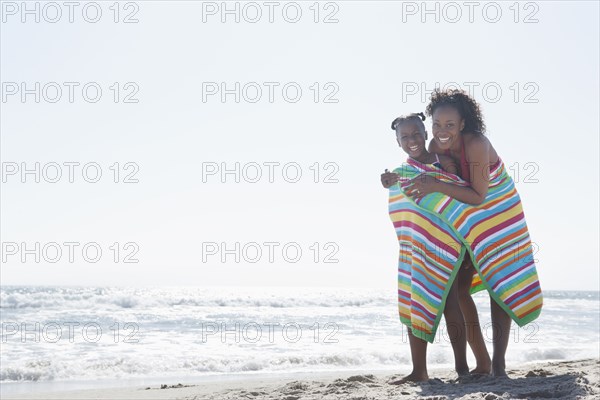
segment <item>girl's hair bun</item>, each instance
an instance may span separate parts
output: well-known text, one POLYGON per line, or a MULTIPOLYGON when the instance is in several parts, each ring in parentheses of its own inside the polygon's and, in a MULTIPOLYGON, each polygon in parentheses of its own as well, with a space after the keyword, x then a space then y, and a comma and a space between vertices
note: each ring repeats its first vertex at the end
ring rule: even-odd
POLYGON ((404 116, 399 117, 393 120, 391 125, 391 129, 395 131, 397 129, 398 125, 402 123, 411 119, 417 119, 421 121, 425 121, 426 117, 425 117, 424 113, 420 112, 418 113, 414 113, 404 116))

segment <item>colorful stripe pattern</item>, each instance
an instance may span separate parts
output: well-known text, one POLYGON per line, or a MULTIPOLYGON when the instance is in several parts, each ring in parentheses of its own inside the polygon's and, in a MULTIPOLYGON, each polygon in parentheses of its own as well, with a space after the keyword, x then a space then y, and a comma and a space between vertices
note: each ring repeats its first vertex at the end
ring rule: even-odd
POLYGON ((411 328, 415 335, 429 342, 433 341, 444 307, 447 294, 466 253, 470 254, 477 272, 471 288, 472 293, 485 288, 518 325, 522 326, 538 317, 542 306, 542 295, 534 261, 532 247, 518 193, 501 160, 490 168, 489 190, 484 202, 477 206, 465 204, 440 193, 432 193, 416 202, 404 195, 402 190, 409 180, 423 173, 434 175, 439 180, 463 186, 469 186, 456 175, 447 173, 434 166, 419 163, 409 158, 403 166, 393 171, 401 175, 400 182, 389 189, 389 213, 397 234, 400 247, 398 270, 398 303, 401 322, 411 328))

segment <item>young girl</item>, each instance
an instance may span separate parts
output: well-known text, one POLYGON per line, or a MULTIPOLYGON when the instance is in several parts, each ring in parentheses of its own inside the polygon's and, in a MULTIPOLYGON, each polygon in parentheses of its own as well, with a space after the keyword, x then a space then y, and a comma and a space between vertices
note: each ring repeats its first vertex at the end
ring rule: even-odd
MULTIPOLYGON (((423 113, 414 113, 407 116, 398 117, 393 121, 391 126, 392 130, 396 131, 396 136, 399 146, 406 152, 408 156, 417 161, 424 164, 431 164, 448 172, 454 174, 458 174, 458 169, 452 158, 448 156, 429 153, 425 145, 427 138, 427 132, 423 123, 425 116, 423 113)), ((385 173, 381 175, 384 187, 388 188, 398 182, 399 174, 391 173, 386 169, 385 173)))
MULTIPOLYGON (((425 144, 427 133, 423 121, 426 117, 421 113, 396 118, 392 123, 392 129, 396 131, 397 141, 400 146, 407 154, 411 158, 423 164, 430 164, 454 174, 458 172, 457 168, 453 160, 448 156, 429 153, 425 144)), ((466 336, 464 332, 464 321, 458 299, 457 285, 455 281, 448 294, 444 311, 444 316, 448 326, 454 326, 463 328, 448 331, 452 345, 455 358, 455 367, 458 375, 464 375, 469 373, 466 357, 466 336)), ((411 374, 391 384, 400 384, 410 381, 428 381, 428 375, 426 365, 426 356, 427 342, 415 336, 409 327, 408 332, 413 368, 411 374)), ((397 182, 399 178, 398 174, 386 171, 381 177, 383 186, 388 188, 397 182)))
MULTIPOLYGON (((482 335, 476 307, 470 292, 473 275, 475 271, 471 258, 466 255, 457 276, 458 286, 458 300, 465 323, 467 341, 473 352, 477 364, 471 374, 489 374, 493 366, 482 335)), ((470 183, 471 176, 464 152, 456 154, 446 151, 440 151, 435 140, 429 141, 429 150, 436 153, 427 153, 420 155, 421 159, 417 159, 409 153, 410 147, 405 148, 401 142, 402 132, 397 130, 393 124, 406 119, 398 118, 392 124, 392 129, 396 129, 398 142, 404 151, 417 161, 429 164, 433 158, 438 157, 441 162, 441 168, 446 171, 459 176, 470 183), (456 165, 460 165, 460 169, 456 165)), ((472 101, 475 111, 468 111, 473 120, 477 114, 480 122, 469 121, 469 128, 477 131, 486 130, 477 105, 472 101)), ((388 188, 398 182, 399 175, 387 170, 381 177, 381 181, 384 187, 388 188)), ((422 197, 431 192, 419 186, 417 182, 413 182, 413 187, 407 194, 412 194, 416 197, 422 197)), ((441 101, 440 97, 432 97, 432 101, 427 110, 428 115, 433 115, 433 108, 438 108, 436 101, 441 101)), ((410 130, 407 126, 404 134, 407 139, 410 130)), ((434 129, 436 133, 440 131, 434 120, 434 129)), ((471 107, 464 106, 460 109, 467 109, 471 107)), ((427 139, 426 131, 423 139, 427 139)), ((446 139, 442 134, 442 142, 446 139)), ((423 121, 425 116, 421 114, 423 121)))

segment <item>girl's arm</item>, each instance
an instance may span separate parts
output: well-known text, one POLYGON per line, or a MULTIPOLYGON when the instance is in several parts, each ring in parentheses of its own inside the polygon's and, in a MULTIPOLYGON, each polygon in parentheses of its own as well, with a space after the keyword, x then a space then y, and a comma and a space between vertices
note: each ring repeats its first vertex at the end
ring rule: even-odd
POLYGON ((465 150, 467 154, 469 162, 471 181, 469 187, 464 187, 438 181, 434 177, 427 175, 422 175, 417 177, 412 180, 406 191, 408 195, 417 199, 421 198, 430 193, 439 192, 449 196, 464 203, 475 205, 482 204, 488 192, 489 182, 489 156, 490 144, 486 137, 478 136, 473 136, 465 145, 465 150))

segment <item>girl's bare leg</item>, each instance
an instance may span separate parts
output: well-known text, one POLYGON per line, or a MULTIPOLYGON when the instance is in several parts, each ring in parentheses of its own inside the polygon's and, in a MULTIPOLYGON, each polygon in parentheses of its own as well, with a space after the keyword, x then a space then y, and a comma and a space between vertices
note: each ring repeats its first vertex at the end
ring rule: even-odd
POLYGON ((506 376, 505 365, 505 354, 507 349, 509 338, 511 322, 510 316, 498 305, 494 299, 490 297, 490 302, 492 322, 493 332, 493 350, 492 371, 492 375, 496 377, 506 376))
POLYGON ((447 329, 454 353, 455 363, 455 369, 459 376, 468 374, 469 370, 467 362, 466 351, 466 347, 465 322, 459 305, 458 296, 458 283, 456 278, 448 294, 444 311, 444 316, 446 320, 447 329))
POLYGON ((413 335, 412 330, 408 327, 408 333, 413 367, 413 371, 408 375, 399 380, 390 383, 396 385, 408 382, 420 382, 429 380, 428 376, 426 362, 426 358, 427 342, 413 335))
POLYGON ((467 341, 474 354, 476 361, 476 368, 470 372, 476 374, 488 374, 491 372, 492 364, 481 330, 477 310, 475 304, 469 291, 471 286, 474 270, 469 255, 466 255, 458 274, 458 295, 460 307, 465 320, 466 334, 467 341))

